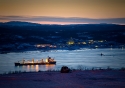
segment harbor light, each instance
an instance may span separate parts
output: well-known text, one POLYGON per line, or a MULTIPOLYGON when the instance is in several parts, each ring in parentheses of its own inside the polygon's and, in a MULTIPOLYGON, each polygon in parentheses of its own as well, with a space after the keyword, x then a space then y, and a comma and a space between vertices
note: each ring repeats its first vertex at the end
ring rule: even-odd
POLYGON ((86 44, 86 42, 82 42, 82 44, 86 44))
POLYGON ((72 38, 66 43, 69 45, 75 44, 75 43, 72 38))
POLYGON ((98 46, 94 46, 97 48, 98 48, 98 46))
POLYGON ((46 59, 46 62, 48 62, 48 59, 46 59))
POLYGON ((103 42, 103 40, 99 40, 98 42, 103 42))
POLYGON ((36 47, 40 47, 42 45, 39 44, 37 45, 36 46, 36 47))

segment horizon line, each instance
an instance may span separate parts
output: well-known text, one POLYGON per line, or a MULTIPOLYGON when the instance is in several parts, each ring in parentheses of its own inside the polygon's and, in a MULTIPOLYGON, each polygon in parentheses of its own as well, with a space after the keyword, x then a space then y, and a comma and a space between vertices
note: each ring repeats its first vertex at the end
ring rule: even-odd
POLYGON ((1 16, 0 14, 0 22, 16 21, 30 22, 34 23, 45 24, 63 24, 61 25, 68 24, 97 24, 101 23, 114 24, 125 24, 125 18, 106 18, 100 19, 88 18, 74 17, 57 17, 43 16, 33 16, 29 17, 23 16, 1 16))
POLYGON ((24 22, 37 24, 44 25, 80 25, 93 24, 106 24, 119 25, 125 25, 125 24, 113 23, 58 23, 60 22, 56 23, 41 23, 37 22, 25 21, 16 21, 12 20, 14 21, 9 21, 1 22, 0 20, 0 23, 4 23, 13 22, 24 22))

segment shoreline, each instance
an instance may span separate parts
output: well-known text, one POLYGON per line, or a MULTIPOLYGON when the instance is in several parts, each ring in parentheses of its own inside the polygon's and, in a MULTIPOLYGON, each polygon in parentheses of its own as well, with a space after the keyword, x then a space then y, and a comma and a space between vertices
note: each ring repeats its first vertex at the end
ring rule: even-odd
MULTIPOLYGON (((107 68, 97 67, 93 67, 90 69, 89 67, 89 69, 85 67, 78 67, 77 69, 71 68, 69 68, 71 72, 76 71, 108 71, 112 70, 117 71, 125 71, 125 67, 117 68, 118 69, 112 68, 111 68, 108 66, 107 68)), ((22 71, 18 70, 19 71, 14 70, 16 71, 10 71, 2 73, 0 73, 0 75, 7 75, 12 74, 25 73, 31 73, 44 72, 59 72, 62 70, 56 69, 47 69, 49 70, 44 70, 40 71, 42 70, 34 71, 24 71, 26 70, 22 71)), ((80 64, 80 66, 81 66, 81 65, 80 64)))
POLYGON ((36 51, 43 52, 56 51, 66 51, 64 50, 70 51, 77 50, 81 50, 92 49, 90 50, 97 49, 121 49, 121 50, 123 49, 118 47, 114 48, 109 47, 99 48, 92 48, 84 47, 86 48, 76 49, 44 49, 46 50, 42 49, 32 49, 20 50, 16 50, 4 51, 0 51, 0 54, 15 53, 20 53, 21 52, 22 53, 36 51))

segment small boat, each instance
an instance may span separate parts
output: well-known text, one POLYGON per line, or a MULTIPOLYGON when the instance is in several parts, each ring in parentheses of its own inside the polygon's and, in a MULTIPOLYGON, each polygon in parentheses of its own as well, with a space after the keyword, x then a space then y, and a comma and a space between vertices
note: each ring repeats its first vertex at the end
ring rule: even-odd
POLYGON ((43 61, 43 59, 39 61, 34 61, 34 59, 31 60, 33 61, 25 61, 24 59, 21 61, 15 62, 15 66, 30 65, 43 65, 56 64, 56 60, 55 62, 54 59, 53 59, 49 57, 49 58, 46 59, 46 61, 43 61))

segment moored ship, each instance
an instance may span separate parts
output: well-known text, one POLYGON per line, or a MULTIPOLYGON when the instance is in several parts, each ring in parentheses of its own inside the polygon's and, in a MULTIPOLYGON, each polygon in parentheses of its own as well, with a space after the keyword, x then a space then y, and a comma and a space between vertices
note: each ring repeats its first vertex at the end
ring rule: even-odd
POLYGON ((34 59, 33 59, 30 61, 25 61, 24 59, 21 61, 15 62, 15 66, 30 65, 43 65, 56 64, 56 61, 50 57, 48 57, 45 62, 42 58, 40 61, 34 61, 34 59))

